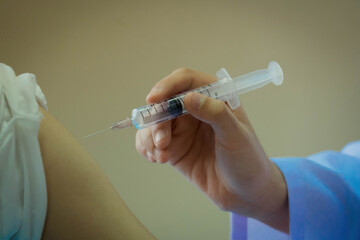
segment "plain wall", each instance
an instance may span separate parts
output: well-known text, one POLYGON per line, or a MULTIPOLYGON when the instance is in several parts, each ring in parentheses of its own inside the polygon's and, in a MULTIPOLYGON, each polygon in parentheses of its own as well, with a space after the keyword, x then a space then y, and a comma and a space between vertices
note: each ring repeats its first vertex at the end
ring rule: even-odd
POLYGON ((151 164, 138 155, 135 149, 135 129, 127 129, 106 133, 82 141, 81 137, 130 115, 131 109, 145 104, 145 96, 155 83, 178 67, 186 67, 213 74, 223 66, 234 76, 266 67, 269 61, 276 60, 282 66, 285 78, 282 87, 269 86, 241 96, 241 100, 269 157, 286 156, 303 156, 327 149, 340 150, 345 143, 360 138, 360 1, 309 1, 234 1, 228 0, 210 1, 148 1, 144 0, 122 1, 95 1, 65 0, 61 1, 19 0, 0 0, 0 61, 13 67, 17 74, 28 72, 34 73, 48 100, 49 110, 83 145, 99 164, 123 199, 135 214, 158 239, 227 239, 229 232, 229 214, 218 209, 199 191, 183 177, 168 165, 151 164))

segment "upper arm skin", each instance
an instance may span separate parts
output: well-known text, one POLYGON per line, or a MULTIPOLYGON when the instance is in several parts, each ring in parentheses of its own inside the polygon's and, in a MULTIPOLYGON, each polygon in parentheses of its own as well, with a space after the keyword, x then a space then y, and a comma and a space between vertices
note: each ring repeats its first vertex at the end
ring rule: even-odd
POLYGON ((101 170, 90 156, 82 147, 66 130, 59 122, 43 109, 41 109, 44 117, 41 123, 39 135, 39 140, 45 173, 46 178, 48 201, 47 214, 42 239, 155 239, 136 218, 127 207, 101 170))

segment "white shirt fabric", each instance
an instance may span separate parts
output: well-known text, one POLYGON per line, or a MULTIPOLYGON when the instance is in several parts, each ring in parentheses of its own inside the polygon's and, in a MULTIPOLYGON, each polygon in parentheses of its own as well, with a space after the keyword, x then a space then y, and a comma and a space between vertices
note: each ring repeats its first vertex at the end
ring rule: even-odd
POLYGON ((36 77, 32 74, 24 74, 16 76, 12 68, 4 64, 0 63, 0 239, 41 239, 42 232, 46 216, 47 200, 46 183, 39 143, 38 142, 38 134, 42 115, 39 109, 39 104, 46 108, 46 100, 40 88, 36 83, 36 77))

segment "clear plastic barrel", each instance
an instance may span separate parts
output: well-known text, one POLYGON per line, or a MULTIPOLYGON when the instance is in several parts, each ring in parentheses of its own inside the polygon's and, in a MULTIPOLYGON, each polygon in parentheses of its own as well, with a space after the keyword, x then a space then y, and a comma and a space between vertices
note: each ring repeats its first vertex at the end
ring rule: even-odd
POLYGON ((145 128, 158 123, 176 118, 177 117, 188 113, 184 105, 184 99, 185 95, 189 92, 195 92, 206 95, 206 96, 224 101, 226 101, 228 96, 234 91, 230 83, 220 81, 195 89, 185 92, 170 99, 154 104, 152 104, 133 109, 132 114, 132 121, 135 127, 139 129, 145 128))
POLYGON ((184 105, 184 97, 189 92, 195 92, 200 93, 212 98, 227 102, 232 109, 237 108, 240 104, 238 97, 238 95, 261 87, 271 82, 272 82, 276 85, 280 85, 283 80, 283 73, 279 64, 273 61, 269 63, 268 68, 259 70, 237 77, 233 79, 230 77, 225 69, 220 69, 217 74, 219 80, 211 84, 179 94, 172 98, 155 104, 148 105, 133 109, 131 120, 135 127, 139 129, 145 128, 158 123, 176 118, 177 117, 188 113, 184 105))

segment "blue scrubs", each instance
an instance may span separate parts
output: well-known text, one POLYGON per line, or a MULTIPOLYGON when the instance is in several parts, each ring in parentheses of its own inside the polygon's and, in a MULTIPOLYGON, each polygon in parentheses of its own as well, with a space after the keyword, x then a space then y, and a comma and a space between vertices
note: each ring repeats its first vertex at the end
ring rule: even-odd
POLYGON ((295 240, 306 239, 360 239, 360 141, 347 144, 341 152, 327 151, 323 152, 304 158, 280 158, 272 159, 281 170, 285 178, 288 189, 290 224, 290 234, 285 234, 274 229, 256 220, 231 213, 231 239, 236 240, 254 240, 261 239, 270 240, 274 239, 278 240, 289 239, 295 240))

